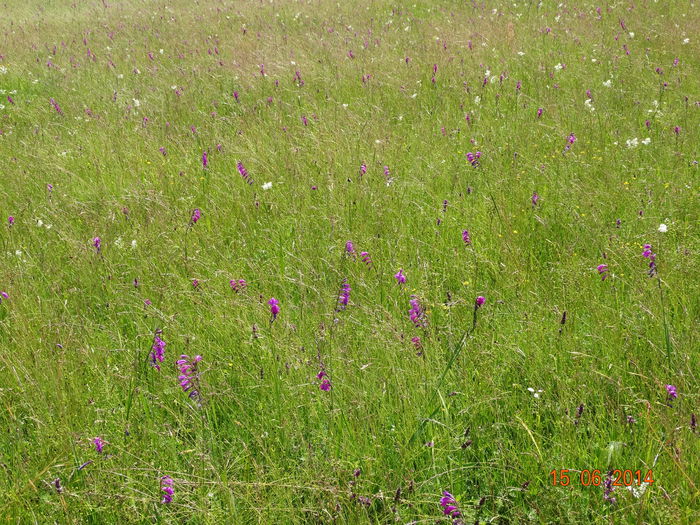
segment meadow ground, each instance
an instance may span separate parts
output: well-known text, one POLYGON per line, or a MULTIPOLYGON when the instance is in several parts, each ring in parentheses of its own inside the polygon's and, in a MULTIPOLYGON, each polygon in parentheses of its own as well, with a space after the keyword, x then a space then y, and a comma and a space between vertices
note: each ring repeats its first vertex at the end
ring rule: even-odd
POLYGON ((119 0, 29 0, 2 3, 0 54, 0 522, 7 523, 698 523, 700 503, 699 279, 700 7, 693 2, 404 2, 119 0))

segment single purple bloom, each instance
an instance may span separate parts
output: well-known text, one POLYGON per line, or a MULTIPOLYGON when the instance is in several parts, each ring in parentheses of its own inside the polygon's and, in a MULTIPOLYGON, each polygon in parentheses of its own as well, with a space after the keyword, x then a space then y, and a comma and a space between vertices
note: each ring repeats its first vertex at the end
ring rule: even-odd
POLYGON ((387 178, 388 177, 390 176, 390 172, 389 167, 385 165, 384 168, 384 174, 387 178))
POLYGON ((204 151, 202 155, 202 164, 203 168, 207 168, 208 166, 208 155, 206 151, 204 151))
POLYGON ((678 134, 679 136, 681 129, 679 126, 675 126, 674 128, 674 132, 677 136, 678 134))
POLYGON ((166 156, 166 152, 167 153, 165 148, 164 147, 160 147, 159 150, 162 154, 164 156, 166 156))
POLYGON ((600 274, 603 281, 606 279, 608 271, 608 265, 605 264, 601 264, 597 266, 597 270, 599 274, 600 274))
POLYGON ((47 190, 50 194, 53 190, 54 189, 53 184, 49 183, 47 185, 47 190))
POLYGON ((531 197, 532 207, 537 206, 539 198, 540 198, 537 192, 534 192, 531 197))
POLYGON ((12 226, 14 224, 15 220, 14 216, 9 216, 8 219, 9 226, 12 226))
POLYGON ((403 273, 403 269, 400 269, 397 274, 394 275, 394 277, 400 285, 401 284, 405 284, 406 280, 406 276, 403 273))
POLYGON ((238 91, 234 91, 233 94, 234 98, 236 101, 237 103, 239 100, 239 95, 238 91))
MULTIPOLYGON (((154 341, 150 355, 151 364, 160 372, 160 365, 157 363, 163 363, 165 356, 164 352, 165 352, 166 343, 157 335, 154 336, 154 341)), ((150 304, 149 300, 145 300, 149 302, 146 304, 150 304)))
POLYGON ((574 133, 572 132, 567 139, 567 142, 572 145, 573 144, 575 143, 576 139, 576 137, 574 133))
POLYGON ((98 253, 101 251, 101 241, 100 237, 96 237, 92 239, 92 244, 95 248, 98 253))
POLYGON ((242 177, 247 183, 252 185, 253 184, 253 180, 249 175, 249 174, 246 169, 243 165, 241 161, 237 162, 237 168, 239 172, 239 173, 242 177))
POLYGON ((279 313, 280 309, 279 305, 279 301, 273 297, 268 301, 272 317, 271 322, 273 322, 276 318, 279 313))
POLYGON ((201 212, 199 208, 195 208, 192 213, 191 218, 191 224, 195 224, 200 220, 201 216, 201 212))
POLYGON ((101 437, 95 437, 92 441, 95 447, 97 453, 102 453, 105 442, 101 437))
POLYGON ((538 108, 537 113, 537 118, 541 118, 541 117, 543 113, 543 108, 538 108))
POLYGON ((330 381, 327 377, 322 380, 322 381, 319 386, 320 389, 324 391, 330 391, 332 386, 330 381))
POLYGON ((362 176, 366 174, 367 172, 367 167, 365 163, 363 162, 360 167, 360 175, 362 176))
POLYGON ((481 296, 477 296, 477 297, 475 301, 475 307, 478 308, 479 308, 484 305, 486 300, 485 297, 481 296))
POLYGON ((199 281, 197 279, 193 279, 192 282, 192 284, 193 288, 197 288, 199 285, 199 281))
POLYGON ((674 399, 677 398, 677 390, 675 386, 673 385, 667 384, 665 388, 666 388, 668 395, 670 399, 674 399))
POLYGON ((346 252, 347 254, 352 255, 354 256, 356 252, 355 251, 354 244, 351 242, 353 241, 347 241, 345 246, 346 252))
MULTIPOLYGON (((9 299, 9 294, 8 294, 4 291, 0 291, 0 297, 5 300, 9 299)), ((0 300, 1 302, 1 299, 0 300)))
POLYGON ((467 245, 471 245, 472 243, 469 231, 465 229, 465 230, 462 231, 462 239, 466 246, 467 245))

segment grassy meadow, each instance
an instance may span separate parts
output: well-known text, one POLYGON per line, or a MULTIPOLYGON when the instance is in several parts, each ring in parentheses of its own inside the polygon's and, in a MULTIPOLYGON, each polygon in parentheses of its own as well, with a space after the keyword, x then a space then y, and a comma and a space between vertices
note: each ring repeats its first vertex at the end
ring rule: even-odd
POLYGON ((571 523, 700 523, 700 192, 700 8, 695 1, 569 2, 246 0, 1 0, 0 6, 0 523, 364 524, 571 523))

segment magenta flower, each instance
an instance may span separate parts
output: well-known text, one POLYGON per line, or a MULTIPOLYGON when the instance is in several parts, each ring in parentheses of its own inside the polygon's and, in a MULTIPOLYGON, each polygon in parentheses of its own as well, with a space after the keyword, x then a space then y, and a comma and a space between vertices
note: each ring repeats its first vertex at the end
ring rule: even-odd
POLYGON ((397 274, 394 275, 394 277, 400 285, 401 284, 405 284, 406 280, 406 276, 403 273, 403 269, 400 269, 397 274))
POLYGON ((251 185, 253 184, 253 180, 249 175, 249 174, 246 169, 243 165, 241 161, 237 162, 237 168, 239 172, 239 173, 246 182, 251 185))
POLYGON ((60 107, 56 101, 52 98, 50 98, 50 102, 58 114, 63 115, 63 113, 60 107))
POLYGON ((273 297, 268 301, 269 307, 270 305, 270 310, 272 317, 270 322, 272 323, 276 318, 280 311, 279 302, 278 300, 273 297))
POLYGON ((234 279, 229 281, 230 286, 233 291, 236 292, 242 291, 247 285, 247 282, 243 279, 236 280, 234 279))
POLYGON ((482 154, 480 151, 474 152, 476 153, 469 152, 465 155, 468 161, 471 165, 475 167, 479 166, 479 160, 482 154))
POLYGON ((443 508, 443 513, 447 516, 454 518, 458 518, 462 515, 458 509, 457 502, 453 495, 447 491, 443 491, 443 496, 440 500, 440 504, 443 508))
POLYGON ((390 176, 390 172, 389 167, 385 165, 384 168, 384 173, 385 177, 389 177, 390 176))
POLYGON ((420 337, 416 336, 415 336, 411 338, 411 341, 416 349, 419 350, 422 348, 422 345, 420 337))
POLYGON ((574 133, 572 132, 567 139, 567 142, 570 144, 574 144, 576 140, 576 137, 574 133))
POLYGON ((197 288, 199 285, 200 284, 198 280, 193 278, 192 283, 193 288, 197 288))
POLYGON ((195 208, 192 213, 191 218, 191 225, 195 224, 200 220, 201 216, 201 212, 199 208, 195 208))
POLYGON ((543 113, 543 108, 538 108, 537 113, 537 118, 541 118, 541 117, 543 113))
POLYGON ((330 391, 332 386, 330 381, 326 376, 322 381, 319 386, 320 389, 324 391, 330 391))
POLYGON ((8 300, 9 298, 9 294, 8 294, 4 291, 0 291, 0 302, 2 302, 2 299, 8 300))
POLYGON ((608 265, 604 264, 601 264, 597 266, 597 270, 599 274, 600 274, 603 281, 607 278, 608 274, 608 265))
POLYGON ((338 298, 338 309, 344 310, 348 306, 351 289, 350 286, 345 279, 341 287, 341 291, 338 298))
POLYGON ((197 365, 202 359, 201 355, 196 355, 191 361, 188 355, 183 354, 176 362, 180 373, 178 377, 179 383, 184 392, 189 392, 189 397, 193 399, 199 397, 199 392, 196 386, 198 380, 197 365))
POLYGON ((100 437, 95 437, 92 441, 95 447, 97 453, 101 453, 103 452, 103 448, 106 442, 100 437))
POLYGON ((100 237, 96 237, 92 239, 92 244, 95 248, 98 253, 101 251, 101 241, 100 237))
POLYGON ((233 94, 235 101, 238 102, 239 100, 239 95, 238 91, 234 91, 233 94))
POLYGON ((363 162, 360 167, 360 175, 362 176, 366 174, 367 172, 367 167, 365 163, 363 162))
POLYGON ((345 246, 346 252, 349 255, 355 256, 356 252, 355 253, 354 243, 353 245, 352 241, 347 241, 345 246))
POLYGON ((161 504, 167 504, 171 503, 173 499, 174 491, 173 486, 174 482, 172 478, 168 476, 162 476, 160 482, 160 486, 162 493, 162 497, 161 504))
POLYGON ((477 296, 477 297, 475 301, 475 308, 479 308, 484 305, 486 300, 485 297, 481 296, 477 296))
POLYGON ((426 323, 424 311, 422 307, 419 302, 418 298, 414 295, 412 295, 409 303, 411 307, 409 310, 409 317, 410 319, 416 327, 425 327, 426 323))
POLYGON ((537 192, 534 192, 531 198, 532 206, 537 206, 539 199, 540 198, 537 192))
POLYGON ((208 155, 206 151, 204 151, 202 155, 202 164, 203 168, 207 168, 208 166, 208 155))
POLYGON ((642 256, 649 259, 649 271, 648 273, 651 278, 657 273, 657 268, 655 262, 656 254, 652 250, 652 246, 649 244, 644 244, 644 250, 642 256))
POLYGON ((669 399, 673 399, 677 398, 677 390, 675 386, 670 384, 667 384, 665 388, 668 394, 669 399))
POLYGON ((372 265, 372 261, 368 252, 364 251, 360 253, 360 256, 362 260, 367 266, 371 266, 372 265))
POLYGON ((16 219, 12 216, 9 216, 8 219, 9 226, 12 226, 14 224, 15 220, 16 219))
MULTIPOLYGON (((160 372, 160 367, 159 363, 162 363, 164 360, 166 343, 157 335, 154 336, 154 341, 150 355, 151 364, 160 372)), ((150 301, 147 300, 149 305, 150 301)))
POLYGON ((469 231, 465 229, 465 230, 462 231, 462 239, 466 246, 467 245, 471 245, 472 243, 469 231))

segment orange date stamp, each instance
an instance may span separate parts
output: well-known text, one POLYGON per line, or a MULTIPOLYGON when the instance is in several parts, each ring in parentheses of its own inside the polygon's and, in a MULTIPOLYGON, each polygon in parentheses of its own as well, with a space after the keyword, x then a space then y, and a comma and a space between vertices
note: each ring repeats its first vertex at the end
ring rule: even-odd
POLYGON ((576 471, 568 469, 554 469, 549 474, 553 486, 568 486, 576 483, 582 486, 599 486, 603 485, 607 482, 612 486, 624 487, 635 486, 639 486, 643 483, 653 484, 654 482, 652 470, 642 471, 644 470, 616 469, 608 472, 597 470, 588 470, 576 471))

